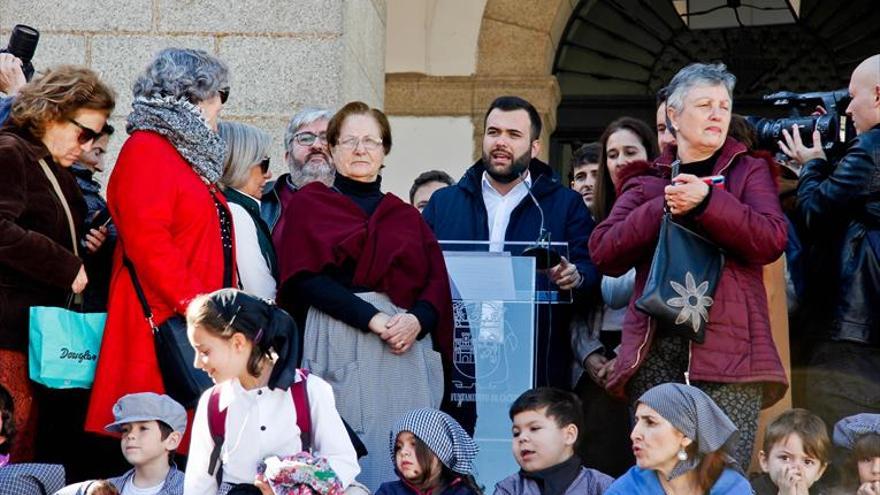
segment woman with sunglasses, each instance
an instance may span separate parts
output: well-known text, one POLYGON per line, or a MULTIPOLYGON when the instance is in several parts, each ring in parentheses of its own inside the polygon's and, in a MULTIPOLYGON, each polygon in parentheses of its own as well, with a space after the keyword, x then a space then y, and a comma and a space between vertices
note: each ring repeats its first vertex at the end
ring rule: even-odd
POLYGON ((332 385, 338 410, 367 447, 368 455, 361 459, 360 481, 373 491, 383 482, 398 478, 387 458, 388 433, 395 418, 413 409, 440 406, 444 390, 443 358, 451 365, 452 337, 452 307, 447 273, 438 242, 418 211, 391 193, 382 193, 380 171, 391 146, 391 129, 385 114, 361 102, 347 103, 329 121, 326 138, 336 171, 332 189, 317 181, 306 185, 293 195, 284 212, 286 224, 278 246, 282 305, 303 304, 309 306, 304 328, 303 366, 332 385))
MULTIPOLYGON (((166 393, 155 350, 151 329, 132 281, 132 270, 136 274, 155 324, 160 325, 174 317, 182 318, 188 303, 197 295, 236 285, 236 278, 231 216, 226 200, 217 185, 222 175, 226 148, 217 131, 217 118, 228 96, 229 74, 225 63, 201 50, 168 48, 159 52, 134 83, 132 109, 127 119, 126 130, 130 135, 121 149, 107 187, 108 206, 117 229, 119 242, 114 260, 108 304, 108 314, 85 426, 87 431, 101 434, 112 419, 113 404, 120 396, 135 392, 166 393)), ((185 452, 189 438, 185 438, 181 450, 185 452)))
POLYGON ((277 262, 269 228, 260 215, 261 198, 264 186, 271 177, 268 155, 271 143, 270 136, 254 126, 235 122, 220 122, 218 131, 226 144, 227 149, 223 175, 220 182, 232 214, 235 237, 237 267, 240 285, 245 292, 269 300, 275 300, 277 281, 277 262))
MULTIPOLYGON (((28 378, 28 316, 30 306, 65 306, 72 293, 81 293, 89 281, 80 255, 85 255, 79 243, 84 233, 86 206, 73 175, 66 170, 77 160, 82 152, 90 150, 115 106, 115 94, 92 70, 71 66, 60 66, 46 72, 21 89, 13 104, 9 121, 0 130, 0 162, 3 168, 3 178, 0 182, 0 364, 0 382, 9 388, 15 400, 15 422, 21 429, 11 458, 16 462, 30 461, 34 454, 34 439, 37 415, 35 392, 28 378)), ((88 248, 97 248, 93 242, 88 248)))

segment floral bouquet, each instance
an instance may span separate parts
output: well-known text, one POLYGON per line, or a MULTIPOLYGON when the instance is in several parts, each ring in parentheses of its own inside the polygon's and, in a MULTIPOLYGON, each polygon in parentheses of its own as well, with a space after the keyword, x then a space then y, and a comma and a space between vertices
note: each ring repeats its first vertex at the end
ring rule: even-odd
POLYGON ((294 455, 281 458, 274 456, 267 458, 258 467, 258 473, 264 476, 267 482, 276 495, 343 495, 343 486, 325 458, 312 456, 309 452, 301 452, 294 455))

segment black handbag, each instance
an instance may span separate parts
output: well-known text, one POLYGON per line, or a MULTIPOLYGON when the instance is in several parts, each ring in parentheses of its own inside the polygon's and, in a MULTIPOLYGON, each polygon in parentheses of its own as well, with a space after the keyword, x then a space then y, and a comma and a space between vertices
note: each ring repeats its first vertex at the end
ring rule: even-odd
POLYGON ((194 367, 195 350, 188 340, 185 319, 178 315, 171 317, 160 325, 155 324, 151 310, 133 265, 128 258, 124 258, 124 263, 129 271, 133 285, 143 310, 144 316, 152 330, 156 354, 164 387, 168 395, 188 409, 194 409, 204 391, 213 386, 213 382, 207 373, 194 367))
MULTIPOLYGON (((713 297, 724 266, 724 256, 721 250, 712 242, 675 221, 667 208, 663 217, 658 241, 642 296, 635 303, 636 307, 654 318, 667 335, 680 335, 701 344, 705 338, 705 329, 709 319, 709 310, 714 302, 713 297)), ((672 164, 672 178, 678 174, 679 161, 672 164)))

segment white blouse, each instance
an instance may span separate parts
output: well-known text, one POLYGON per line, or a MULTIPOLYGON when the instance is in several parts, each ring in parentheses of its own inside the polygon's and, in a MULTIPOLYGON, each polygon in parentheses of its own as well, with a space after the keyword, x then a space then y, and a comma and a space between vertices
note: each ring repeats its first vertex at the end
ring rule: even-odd
MULTIPOLYGON (((240 281, 243 290, 248 293, 264 299, 274 300, 276 296, 276 282, 268 265, 260 250, 259 242, 257 236, 257 228, 252 218, 243 207, 235 203, 229 202, 229 206, 233 221, 237 264, 240 281)), ((251 197, 259 204, 259 201, 251 197)))
MULTIPOLYGON (((296 411, 291 391, 265 387, 249 390, 244 389, 237 378, 221 384, 220 409, 227 408, 225 437, 221 452, 224 483, 254 483, 257 465, 267 457, 292 455, 303 450, 296 420, 296 411)), ((307 385, 313 440, 312 447, 316 454, 326 458, 345 488, 353 481, 360 471, 354 448, 336 408, 331 386, 317 375, 309 375, 307 385)), ((218 489, 216 478, 208 470, 210 456, 214 446, 207 420, 208 401, 211 393, 210 389, 202 395, 195 414, 184 485, 185 495, 215 495, 218 489)))

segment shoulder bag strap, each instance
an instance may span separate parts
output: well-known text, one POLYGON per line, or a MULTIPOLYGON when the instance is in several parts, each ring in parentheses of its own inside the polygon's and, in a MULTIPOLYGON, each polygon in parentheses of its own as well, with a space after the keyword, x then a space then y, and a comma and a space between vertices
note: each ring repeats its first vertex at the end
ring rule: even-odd
POLYGON ((144 316, 154 333, 158 332, 158 328, 153 319, 153 315, 142 287, 140 283, 133 264, 127 256, 123 256, 123 262, 130 274, 131 280, 143 312, 144 316))
POLYGON ((225 424, 227 412, 226 408, 221 409, 219 405, 221 386, 215 386, 212 390, 209 398, 207 414, 209 431, 214 444, 209 460, 208 473, 215 475, 218 487, 222 484, 223 471, 220 457, 223 444, 225 440, 225 424))
POLYGON ((292 384, 290 389, 292 396, 297 416, 296 421, 301 433, 302 451, 309 451, 312 445, 312 428, 310 414, 310 409, 307 391, 307 380, 309 372, 306 370, 300 369, 301 380, 292 384))
MULTIPOLYGON (((79 257, 78 248, 78 240, 76 236, 76 231, 71 211, 65 196, 55 176, 44 159, 40 159, 39 162, 41 168, 52 186, 54 191, 60 202, 67 218, 71 241, 74 255, 79 257)), ((73 304, 78 304, 82 307, 84 300, 82 293, 77 294, 73 294, 68 298, 67 307, 70 308, 73 304)))
POLYGON ((68 221, 73 251, 76 256, 79 257, 78 248, 78 241, 76 237, 76 231, 72 214, 67 201, 55 176, 44 159, 40 159, 39 163, 44 173, 51 184, 62 206, 68 221))

